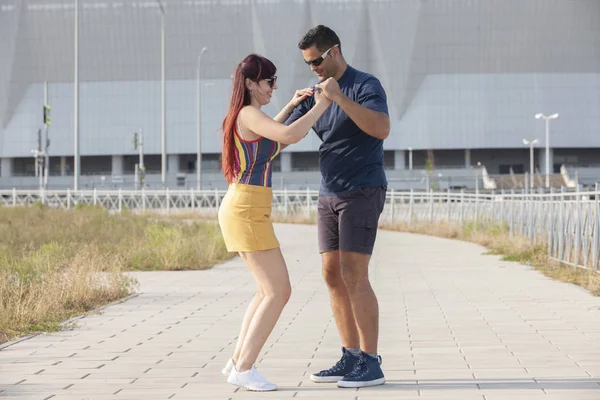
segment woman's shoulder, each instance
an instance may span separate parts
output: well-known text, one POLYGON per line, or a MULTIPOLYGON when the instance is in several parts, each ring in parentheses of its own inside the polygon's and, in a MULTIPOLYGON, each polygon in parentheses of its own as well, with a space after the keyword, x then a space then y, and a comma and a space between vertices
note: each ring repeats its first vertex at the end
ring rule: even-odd
POLYGON ((239 116, 248 116, 260 114, 264 114, 262 111, 257 108, 250 105, 247 105, 243 106, 239 113, 239 116))
POLYGON ((240 111, 238 115, 236 126, 237 133, 240 138, 245 141, 252 142, 256 141, 263 136, 259 134, 254 131, 255 130, 250 129, 245 121, 247 121, 247 118, 252 118, 252 116, 262 112, 256 108, 249 105, 243 107, 240 111), (249 133, 251 137, 246 137, 249 133))

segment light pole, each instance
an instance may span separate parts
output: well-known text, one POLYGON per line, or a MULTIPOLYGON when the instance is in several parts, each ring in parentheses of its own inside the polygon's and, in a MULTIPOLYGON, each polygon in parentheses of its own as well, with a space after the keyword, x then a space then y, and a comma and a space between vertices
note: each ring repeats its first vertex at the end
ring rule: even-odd
POLYGON ((201 60, 203 54, 207 51, 207 47, 203 47, 197 59, 197 72, 196 76, 197 80, 197 158, 196 162, 197 184, 197 189, 201 191, 201 90, 200 67, 201 60))
POLYGON ((136 165, 136 174, 135 187, 137 191, 139 182, 141 188, 143 188, 145 184, 145 170, 143 148, 143 133, 141 127, 138 132, 133 133, 132 143, 134 149, 138 150, 139 161, 136 165))
POLYGON ((166 100, 165 63, 165 12, 161 0, 157 0, 161 14, 161 180, 163 187, 166 187, 166 100))
POLYGON ((526 139, 522 139, 523 144, 525 145, 529 145, 530 147, 530 189, 533 189, 534 183, 534 150, 533 148, 534 144, 538 143, 538 139, 537 138, 530 141, 526 139))
POLYGON ((45 140, 43 141, 44 155, 44 183, 43 187, 45 191, 47 189, 49 170, 49 146, 50 142, 49 137, 49 126, 51 122, 50 119, 50 106, 48 102, 48 83, 49 82, 45 81, 44 86, 44 119, 43 117, 45 136, 45 140))
POLYGON ((78 191, 79 182, 80 166, 79 143, 79 72, 79 54, 78 50, 79 34, 78 30, 79 24, 79 0, 75 0, 74 29, 74 191, 78 191))
POLYGON ((557 113, 547 116, 541 113, 535 115, 535 119, 544 119, 546 126, 545 138, 546 142, 545 144, 546 148, 546 153, 545 162, 546 166, 545 171, 546 177, 545 181, 546 189, 550 187, 549 181, 550 169, 549 162, 550 164, 549 149, 550 151, 549 142, 549 122, 550 120, 558 118, 559 114, 557 113))
POLYGON ((410 146, 408 147, 409 155, 409 170, 411 170, 412 172, 413 166, 413 162, 412 147, 410 146))

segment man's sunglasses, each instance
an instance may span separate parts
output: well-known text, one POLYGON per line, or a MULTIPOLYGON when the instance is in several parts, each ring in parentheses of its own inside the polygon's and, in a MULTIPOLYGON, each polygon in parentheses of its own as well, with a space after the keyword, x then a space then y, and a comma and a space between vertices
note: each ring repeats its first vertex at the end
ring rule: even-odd
POLYGON ((306 64, 309 65, 317 66, 321 65, 321 64, 327 56, 331 49, 339 45, 337 44, 336 44, 324 52, 321 56, 313 60, 309 61, 304 60, 306 64))
POLYGON ((270 88, 273 88, 277 80, 277 76, 274 76, 272 77, 264 80, 269 84, 270 88))

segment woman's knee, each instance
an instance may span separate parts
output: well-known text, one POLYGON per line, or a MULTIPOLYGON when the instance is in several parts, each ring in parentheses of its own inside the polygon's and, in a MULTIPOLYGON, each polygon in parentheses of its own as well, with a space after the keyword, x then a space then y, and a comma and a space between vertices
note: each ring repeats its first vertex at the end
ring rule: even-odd
POLYGON ((285 282, 282 282, 275 286, 271 288, 265 293, 265 297, 282 304, 286 304, 289 300, 291 296, 291 285, 289 281, 285 282))
POLYGON ((285 285, 281 285, 284 287, 282 287, 280 295, 282 300, 286 305, 291 296, 292 290, 290 282, 288 280, 285 285))
POLYGON ((261 300, 265 297, 265 293, 262 287, 259 285, 257 288, 256 295, 254 296, 261 300))
POLYGON ((257 283, 257 292, 262 294, 265 297, 274 297, 287 300, 290 297, 291 289, 287 267, 279 248, 274 249, 245 254, 245 262, 249 267, 257 283))

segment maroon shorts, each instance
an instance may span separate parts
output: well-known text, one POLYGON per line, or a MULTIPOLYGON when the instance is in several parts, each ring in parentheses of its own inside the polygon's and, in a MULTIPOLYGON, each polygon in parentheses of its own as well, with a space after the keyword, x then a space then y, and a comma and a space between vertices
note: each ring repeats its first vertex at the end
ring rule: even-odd
POLYGON ((387 187, 380 187, 363 188, 340 195, 330 196, 319 196, 318 207, 318 240, 320 253, 337 250, 371 254, 375 243, 379 217, 384 207, 387 187))

